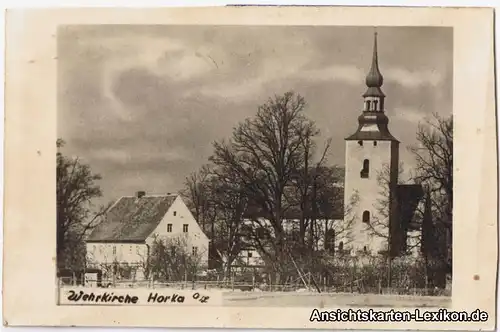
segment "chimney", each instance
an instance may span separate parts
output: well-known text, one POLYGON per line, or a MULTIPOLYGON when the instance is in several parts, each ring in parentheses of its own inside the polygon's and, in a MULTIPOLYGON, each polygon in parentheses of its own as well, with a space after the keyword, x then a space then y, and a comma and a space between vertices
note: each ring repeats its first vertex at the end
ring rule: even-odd
POLYGON ((137 191, 136 194, 136 198, 143 198, 141 197, 145 196, 146 192, 144 191, 137 191))

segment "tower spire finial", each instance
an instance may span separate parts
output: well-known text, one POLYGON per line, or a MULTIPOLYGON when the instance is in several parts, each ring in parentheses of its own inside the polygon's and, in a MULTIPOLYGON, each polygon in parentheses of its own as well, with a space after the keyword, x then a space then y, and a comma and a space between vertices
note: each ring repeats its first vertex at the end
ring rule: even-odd
POLYGON ((383 77, 379 70, 378 63, 377 37, 377 31, 375 27, 374 36, 374 42, 373 49, 372 62, 370 70, 366 78, 366 85, 369 87, 379 88, 382 86, 383 82, 383 77))

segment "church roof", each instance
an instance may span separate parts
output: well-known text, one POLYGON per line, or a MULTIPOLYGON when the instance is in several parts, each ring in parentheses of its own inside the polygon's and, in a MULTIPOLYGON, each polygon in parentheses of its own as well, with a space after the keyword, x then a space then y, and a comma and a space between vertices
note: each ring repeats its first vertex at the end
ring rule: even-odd
POLYGON ((378 63, 377 34, 375 31, 374 38, 373 53, 371 66, 365 80, 367 87, 367 91, 362 95, 365 99, 365 105, 364 110, 358 118, 358 128, 356 132, 344 139, 347 140, 381 140, 398 141, 390 132, 388 128, 389 120, 384 111, 384 102, 385 96, 381 89, 383 82, 383 77, 380 71, 378 63))
POLYGON ((362 131, 358 130, 353 134, 344 139, 347 140, 375 140, 382 141, 386 140, 399 142, 388 130, 386 131, 362 131))
POLYGON ((398 141, 390 132, 388 128, 389 118, 382 112, 363 112, 363 114, 358 117, 358 121, 359 125, 357 131, 353 134, 346 138, 345 140, 383 140, 398 141), (376 126, 377 130, 363 130, 363 128, 368 125, 369 126, 371 125, 376 126))
POLYGON ((377 34, 375 31, 374 38, 374 44, 371 67, 365 81, 368 88, 367 92, 362 96, 384 96, 384 95, 380 88, 383 84, 383 77, 379 70, 378 61, 377 38, 377 34))

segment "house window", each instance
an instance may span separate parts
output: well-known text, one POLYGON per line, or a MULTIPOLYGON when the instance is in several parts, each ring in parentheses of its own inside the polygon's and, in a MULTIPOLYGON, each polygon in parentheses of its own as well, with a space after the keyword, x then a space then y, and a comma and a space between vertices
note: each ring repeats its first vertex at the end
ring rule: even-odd
POLYGON ((363 141, 361 140, 359 140, 358 143, 359 146, 363 146, 363 141))
POLYGON ((183 224, 183 232, 186 233, 188 232, 188 224, 183 224))
POLYGON ((132 253, 133 246, 131 244, 129 247, 129 252, 132 253))
POLYGON ((366 158, 363 162, 363 168, 360 173, 361 178, 368 178, 369 174, 369 160, 367 159, 366 158))
POLYGON ((113 246, 113 255, 116 255, 116 246, 113 246))
POLYGON ((370 221, 370 212, 368 211, 364 211, 362 217, 362 221, 365 223, 369 223, 370 221))
POLYGON ((167 232, 172 232, 172 224, 167 224, 167 232))
POLYGON ((252 258, 252 253, 250 250, 248 253, 248 257, 251 258, 252 258))
POLYGON ((363 249, 364 253, 367 253, 368 249, 367 251, 367 246, 364 246, 363 249))
POLYGON ((176 216, 177 215, 177 211, 174 211, 173 214, 173 216, 176 216))
POLYGON ((343 244, 344 246, 343 241, 340 241, 338 248, 338 249, 341 253, 343 250, 343 244))
POLYGON ((377 146, 377 141, 374 141, 373 144, 373 146, 377 146))
POLYGON ((192 254, 193 256, 197 255, 197 252, 198 248, 197 247, 193 247, 192 250, 192 254))

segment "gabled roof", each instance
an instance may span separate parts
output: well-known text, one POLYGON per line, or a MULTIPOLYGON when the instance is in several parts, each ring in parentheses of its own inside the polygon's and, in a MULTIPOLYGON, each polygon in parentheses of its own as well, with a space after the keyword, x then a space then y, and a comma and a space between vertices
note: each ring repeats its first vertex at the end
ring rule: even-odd
POLYGON ((103 221, 94 229, 87 240, 87 242, 144 242, 157 227, 177 197, 177 195, 161 195, 157 196, 142 196, 140 199, 134 196, 122 197, 108 210, 103 221))

